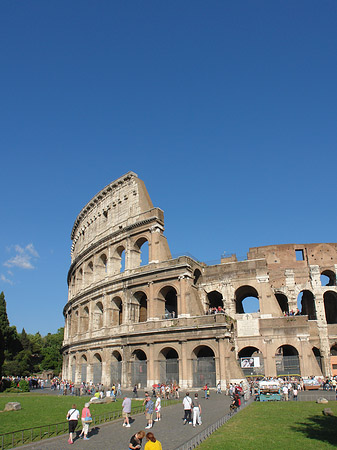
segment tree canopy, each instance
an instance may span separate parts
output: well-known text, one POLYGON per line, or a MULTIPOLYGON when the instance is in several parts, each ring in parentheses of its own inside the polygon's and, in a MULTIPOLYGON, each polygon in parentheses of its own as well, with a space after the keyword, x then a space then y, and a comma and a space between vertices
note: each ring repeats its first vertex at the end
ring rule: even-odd
POLYGON ((35 334, 27 334, 24 328, 19 334, 15 326, 10 326, 7 314, 5 296, 3 291, 0 294, 0 375, 26 376, 46 370, 52 370, 56 376, 61 372, 62 364, 62 356, 61 351, 64 333, 64 328, 59 328, 56 334, 49 333, 43 338, 39 332, 35 334))

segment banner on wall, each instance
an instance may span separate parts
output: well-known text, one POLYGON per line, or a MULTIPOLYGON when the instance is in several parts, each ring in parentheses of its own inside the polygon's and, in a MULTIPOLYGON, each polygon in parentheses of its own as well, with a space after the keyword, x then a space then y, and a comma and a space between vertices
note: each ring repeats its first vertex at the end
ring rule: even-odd
POLYGON ((240 357, 241 363, 241 368, 256 368, 260 367, 260 358, 258 357, 242 357, 241 359, 240 357))

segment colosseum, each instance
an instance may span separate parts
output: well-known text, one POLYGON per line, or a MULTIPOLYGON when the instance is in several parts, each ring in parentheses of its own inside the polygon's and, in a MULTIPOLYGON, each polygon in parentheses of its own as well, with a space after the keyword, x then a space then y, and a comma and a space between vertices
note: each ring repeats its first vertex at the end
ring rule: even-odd
POLYGON ((75 221, 71 234, 71 263, 68 275, 68 302, 64 308, 65 332, 63 351, 63 378, 79 383, 85 381, 100 382, 107 386, 120 382, 124 388, 137 384, 144 387, 161 382, 176 382, 183 388, 198 387, 206 383, 213 386, 220 381, 222 385, 250 376, 268 376, 299 375, 305 377, 337 374, 337 243, 269 245, 250 249, 245 260, 239 262, 235 255, 221 257, 218 264, 208 265, 186 255, 172 258, 167 240, 164 235, 164 215, 161 209, 154 207, 144 184, 135 173, 129 172, 104 188, 82 209, 75 221))

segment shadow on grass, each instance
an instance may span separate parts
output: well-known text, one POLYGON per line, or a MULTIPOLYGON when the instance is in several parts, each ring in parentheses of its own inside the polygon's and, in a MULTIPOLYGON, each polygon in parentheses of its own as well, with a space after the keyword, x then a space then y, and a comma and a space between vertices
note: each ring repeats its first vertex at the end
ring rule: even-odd
POLYGON ((299 432, 306 436, 307 438, 312 439, 319 441, 324 442, 337 446, 337 436, 336 432, 337 426, 337 418, 329 416, 321 416, 315 415, 307 418, 307 422, 298 423, 294 426, 292 428, 294 431, 299 432))

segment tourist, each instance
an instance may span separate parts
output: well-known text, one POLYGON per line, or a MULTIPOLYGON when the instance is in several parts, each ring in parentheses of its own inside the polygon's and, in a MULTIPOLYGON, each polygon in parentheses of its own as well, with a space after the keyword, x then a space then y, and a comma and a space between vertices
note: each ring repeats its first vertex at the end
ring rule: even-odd
POLYGON ((207 384, 206 384, 203 389, 204 391, 206 401, 208 398, 209 391, 208 386, 207 384))
POLYGON ((161 397, 159 393, 158 392, 155 405, 156 419, 154 421, 156 422, 161 420, 161 397))
POLYGON ((298 400, 298 391, 296 385, 293 390, 293 400, 296 401, 298 400))
POLYGON ((124 420, 123 422, 123 426, 128 427, 130 427, 129 419, 131 411, 131 399, 125 396, 123 400, 122 406, 123 412, 122 411, 124 420))
POLYGON ((221 394, 221 382, 219 381, 217 385, 217 392, 215 393, 220 394, 221 394))
POLYGON ((287 385, 284 385, 282 390, 283 394, 283 399, 284 401, 288 401, 289 399, 289 390, 287 385))
POLYGON ((198 394, 196 393, 194 397, 193 404, 193 427, 197 426, 196 425, 196 424, 201 425, 201 406, 198 398, 198 394))
POLYGON ((138 450, 140 449, 142 444, 142 440, 145 436, 145 432, 143 431, 139 431, 139 432, 133 435, 130 440, 129 449, 134 450, 138 450))
POLYGON ((82 430, 79 436, 81 437, 84 436, 83 439, 85 440, 89 440, 89 438, 87 437, 89 429, 89 425, 92 421, 91 415, 89 407, 90 407, 90 403, 85 403, 85 405, 83 409, 82 410, 81 418, 82 426, 82 430))
POLYGON ((153 414, 154 404, 149 395, 145 399, 146 402, 145 407, 145 416, 147 421, 147 425, 145 428, 147 429, 152 428, 153 424, 153 414))
POLYGON ((192 400, 189 396, 189 394, 187 391, 183 400, 184 416, 184 426, 187 422, 190 424, 192 424, 191 412, 192 408, 192 400))
POLYGON ((153 435, 154 434, 150 432, 146 434, 146 437, 147 441, 145 445, 144 450, 162 450, 162 446, 160 442, 161 441, 156 440, 155 436, 153 435))
POLYGON ((134 398, 138 398, 138 395, 137 386, 135 383, 133 390, 133 396, 134 398))
POLYGON ((116 398, 118 396, 122 396, 121 385, 121 383, 118 383, 117 388, 116 398))
POLYGON ((69 437, 68 442, 69 444, 73 444, 73 435, 77 426, 79 417, 80 414, 78 409, 76 409, 76 404, 73 404, 71 409, 68 412, 66 418, 68 420, 69 432, 69 437))

